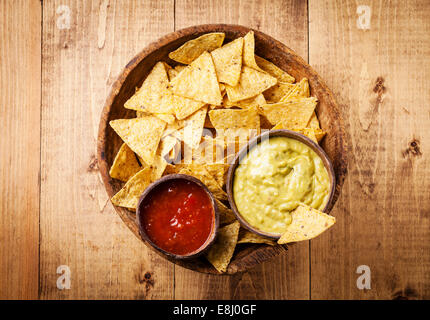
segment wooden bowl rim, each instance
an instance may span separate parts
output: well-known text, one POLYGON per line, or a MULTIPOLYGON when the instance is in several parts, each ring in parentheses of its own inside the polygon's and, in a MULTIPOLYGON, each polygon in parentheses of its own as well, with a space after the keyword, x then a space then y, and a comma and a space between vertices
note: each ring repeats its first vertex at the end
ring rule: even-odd
POLYGON ((166 256, 176 259, 191 259, 199 257, 206 252, 215 241, 219 226, 219 210, 213 194, 203 182, 192 176, 184 174, 169 174, 157 180, 149 185, 142 194, 139 200, 136 212, 136 222, 138 225, 140 235, 143 241, 147 243, 166 256), (140 212, 142 204, 148 195, 156 188, 167 181, 171 181, 172 180, 184 180, 193 182, 205 191, 209 198, 213 209, 214 226, 213 227, 210 234, 203 245, 198 249, 187 255, 180 255, 171 253, 161 248, 153 242, 147 234, 142 224, 140 212))
POLYGON ((322 147, 317 144, 309 138, 300 133, 285 129, 278 129, 276 130, 271 130, 263 133, 252 139, 244 146, 238 152, 229 168, 227 179, 227 187, 226 185, 228 200, 231 208, 237 219, 244 228, 258 235, 276 240, 280 238, 282 234, 271 233, 260 230, 249 223, 246 220, 238 210, 234 199, 233 190, 234 174, 239 164, 240 160, 261 142, 261 140, 269 136, 268 140, 273 137, 285 137, 293 139, 303 143, 312 149, 322 160, 330 178, 330 191, 329 198, 323 210, 321 211, 325 212, 329 211, 334 195, 336 184, 336 179, 332 163, 330 159, 322 147))
MULTIPOLYGON (((225 32, 237 30, 244 35, 248 32, 252 30, 257 38, 261 38, 266 41, 270 41, 279 48, 286 54, 290 55, 310 74, 316 79, 330 100, 337 117, 339 130, 340 134, 338 135, 342 158, 341 157, 338 169, 340 179, 337 179, 336 191, 332 204, 333 206, 338 197, 347 173, 347 142, 345 136, 345 131, 342 117, 341 117, 338 105, 331 91, 319 75, 314 70, 311 66, 292 50, 282 43, 274 38, 260 31, 245 26, 232 24, 204 24, 187 27, 170 33, 149 44, 133 58, 126 65, 112 86, 103 108, 101 115, 98 134, 97 147, 97 156, 99 171, 107 193, 110 199, 114 194, 113 186, 110 183, 109 169, 104 151, 106 143, 104 138, 106 130, 109 125, 108 121, 103 121, 103 119, 108 119, 112 108, 113 103, 118 95, 125 81, 134 68, 148 56, 155 51, 175 40, 195 34, 196 37, 202 34, 210 32, 225 32)), ((255 245, 253 251, 249 253, 248 258, 249 264, 243 263, 239 263, 233 267, 230 265, 225 274, 234 274, 238 272, 244 272, 270 258, 276 256, 287 249, 287 246, 271 246, 255 245), (257 256, 264 252, 265 258, 263 260, 257 256)), ((164 256, 152 247, 146 245, 153 251, 172 262, 186 268, 203 273, 208 273, 222 275, 213 267, 203 271, 196 265, 182 262, 184 261, 164 256)), ((141 240, 139 233, 138 227, 134 221, 132 222, 126 213, 126 209, 120 208, 113 206, 116 212, 129 229, 134 233, 137 238, 141 240)))

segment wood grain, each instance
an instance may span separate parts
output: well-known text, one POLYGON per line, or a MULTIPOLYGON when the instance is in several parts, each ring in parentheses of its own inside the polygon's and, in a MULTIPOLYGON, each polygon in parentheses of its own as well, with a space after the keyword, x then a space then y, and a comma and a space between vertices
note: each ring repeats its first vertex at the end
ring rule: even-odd
MULTIPOLYGON (((292 247, 287 254, 283 254, 245 274, 230 276, 218 276, 197 274, 181 267, 175 267, 175 299, 305 299, 309 297, 309 265, 308 244, 303 243, 292 247)), ((303 1, 218 1, 176 0, 175 9, 175 30, 193 25, 209 23, 226 23, 239 24, 262 31, 284 43, 305 59, 307 58, 307 4, 303 1)))
POLYGON ((173 299, 173 265, 149 251, 127 228, 114 212, 100 179, 95 155, 97 134, 100 114, 111 85, 127 62, 149 42, 173 30, 173 1, 43 1, 43 68, 41 202, 40 290, 42 299, 102 299, 106 298, 173 299), (59 265, 68 265, 71 271, 71 290, 58 290, 56 285, 57 277, 56 270, 59 265), (70 7, 70 29, 59 29, 57 22, 61 15, 57 11, 60 4, 70 7))
POLYGON ((41 2, 36 0, 28 1, 0 1, 0 144, 0 299, 38 299, 39 250, 38 246, 39 234, 39 184, 40 162, 40 108, 41 90, 40 86, 41 74, 41 2))
POLYGON ((425 1, 389 2, 379 1, 369 2, 371 13, 370 29, 358 29, 357 24, 357 3, 353 1, 311 1, 309 3, 309 46, 310 62, 334 91, 341 106, 349 135, 350 153, 349 174, 344 186, 341 197, 332 213, 338 220, 333 230, 312 241, 311 250, 311 290, 313 299, 430 299, 430 157, 429 132, 430 116, 428 105, 430 90, 428 59, 430 52, 430 6, 425 1), (371 272, 371 290, 358 290, 356 283, 358 276, 356 270, 359 265, 369 265, 371 272))

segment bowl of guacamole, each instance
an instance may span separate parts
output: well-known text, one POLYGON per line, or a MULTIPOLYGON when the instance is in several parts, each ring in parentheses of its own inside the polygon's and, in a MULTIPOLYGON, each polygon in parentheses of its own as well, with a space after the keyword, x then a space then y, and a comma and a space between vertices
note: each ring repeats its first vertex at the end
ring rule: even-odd
POLYGON ((228 200, 237 218, 243 226, 250 231, 277 240, 291 222, 291 213, 302 203, 324 212, 328 208, 334 194, 335 182, 335 177, 331 161, 321 147, 305 136, 297 132, 286 130, 271 130, 255 138, 240 150, 229 169, 227 185, 228 200))

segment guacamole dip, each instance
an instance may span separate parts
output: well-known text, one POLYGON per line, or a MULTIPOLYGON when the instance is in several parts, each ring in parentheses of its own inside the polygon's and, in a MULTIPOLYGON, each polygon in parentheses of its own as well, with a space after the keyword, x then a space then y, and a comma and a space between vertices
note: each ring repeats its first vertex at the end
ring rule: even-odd
POLYGON ((283 233, 291 220, 291 213, 301 202, 316 209, 323 210, 328 200, 330 191, 330 182, 328 174, 321 158, 308 146, 297 140, 285 137, 271 137, 252 148, 239 164, 235 171, 233 187, 233 195, 238 210, 244 219, 251 225, 262 231, 272 233, 283 233))

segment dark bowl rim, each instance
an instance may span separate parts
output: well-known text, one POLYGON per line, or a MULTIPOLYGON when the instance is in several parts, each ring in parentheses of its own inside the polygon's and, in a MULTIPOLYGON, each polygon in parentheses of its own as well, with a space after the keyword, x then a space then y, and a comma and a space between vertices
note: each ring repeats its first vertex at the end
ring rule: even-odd
POLYGON ((264 137, 269 136, 268 139, 275 137, 288 137, 299 141, 305 144, 313 150, 322 160, 328 172, 330 180, 330 195, 325 207, 322 211, 328 213, 332 201, 335 193, 336 185, 336 179, 333 167, 332 162, 322 147, 306 136, 298 132, 285 129, 268 130, 248 141, 248 143, 239 150, 229 168, 226 185, 228 200, 231 208, 237 219, 244 228, 258 235, 277 240, 281 237, 281 234, 265 232, 258 229, 247 222, 242 216, 236 206, 233 193, 233 189, 234 173, 240 161, 251 149, 259 144, 264 137))
POLYGON ((211 246, 215 242, 219 226, 219 210, 214 197, 212 193, 204 183, 198 179, 190 175, 182 174, 169 174, 157 180, 149 185, 142 194, 139 199, 136 211, 136 220, 142 240, 150 245, 155 249, 163 254, 172 258, 182 260, 195 258, 205 253, 211 246), (172 253, 161 248, 152 241, 145 231, 140 216, 141 205, 150 193, 161 184, 173 180, 184 180, 193 182, 203 189, 210 199, 213 210, 214 220, 214 224, 210 235, 202 246, 198 249, 186 255, 181 255, 172 253))

